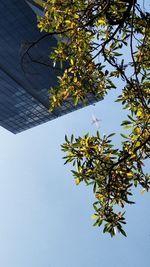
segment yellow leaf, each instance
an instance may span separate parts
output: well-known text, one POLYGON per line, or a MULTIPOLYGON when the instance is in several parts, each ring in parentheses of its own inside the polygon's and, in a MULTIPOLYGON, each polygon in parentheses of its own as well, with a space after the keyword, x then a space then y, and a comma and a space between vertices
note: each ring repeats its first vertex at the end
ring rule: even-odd
POLYGON ((136 147, 138 147, 142 144, 139 142, 140 141, 136 142, 136 147))
POLYGON ((75 14, 74 13, 74 18, 78 19, 79 17, 79 15, 75 14))
POLYGON ((71 24, 71 21, 69 20, 64 21, 67 23, 65 24, 71 24))
POLYGON ((129 177, 133 177, 134 175, 134 173, 132 172, 128 172, 127 175, 129 177))
POLYGON ((71 65, 75 64, 74 63, 72 57, 70 60, 71 65))
POLYGON ((101 25, 105 26, 106 24, 105 20, 103 18, 99 18, 101 19, 98 19, 98 23, 101 25))
POLYGON ((104 197, 102 194, 97 193, 96 195, 95 193, 95 196, 98 200, 103 201, 104 197))
POLYGON ((34 0, 35 3, 43 7, 44 1, 40 0, 34 0))
POLYGON ((140 109, 137 113, 137 116, 140 117, 141 117, 142 113, 142 111, 140 109))
POLYGON ((135 131, 136 134, 140 134, 141 133, 141 129, 138 127, 136 127, 134 131, 135 131))
POLYGON ((96 194, 95 196, 99 201, 99 194, 96 194))
MULTIPOLYGON (((132 159, 136 158, 136 154, 134 154, 129 158, 132 159)), ((130 154, 130 153, 129 152, 129 154, 130 154)))
POLYGON ((53 96, 53 101, 56 102, 57 101, 55 96, 53 96))
POLYGON ((91 216, 91 219, 97 219, 98 217, 98 216, 94 214, 94 215, 91 216))
POLYGON ((75 78, 73 80, 75 84, 77 81, 77 77, 73 77, 75 78))
POLYGON ((144 189, 141 191, 141 195, 142 195, 148 190, 144 189))
POLYGON ((76 185, 79 185, 80 181, 79 177, 78 179, 77 177, 75 180, 76 185))
POLYGON ((72 22, 70 26, 72 28, 74 28, 76 24, 73 22, 72 22))

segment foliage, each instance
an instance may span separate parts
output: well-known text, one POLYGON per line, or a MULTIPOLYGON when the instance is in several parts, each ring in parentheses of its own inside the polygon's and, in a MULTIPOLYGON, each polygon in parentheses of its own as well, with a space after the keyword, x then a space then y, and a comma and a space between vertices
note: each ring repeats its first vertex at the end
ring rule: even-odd
POLYGON ((125 204, 132 204, 133 202, 128 198, 132 195, 132 191, 133 186, 141 185, 144 190, 148 191, 150 187, 150 176, 144 172, 144 161, 149 157, 150 147, 150 133, 149 129, 150 119, 149 97, 150 81, 150 15, 143 6, 140 1, 128 0, 64 0, 49 0, 45 1, 38 1, 44 10, 44 16, 39 18, 38 25, 41 31, 45 31, 50 35, 57 35, 58 43, 50 57, 56 64, 60 63, 64 68, 64 74, 59 79, 57 87, 51 89, 51 111, 71 99, 75 105, 81 102, 86 104, 88 95, 92 94, 97 99, 104 98, 108 91, 116 88, 116 84, 117 78, 121 80, 122 88, 122 92, 116 101, 121 101, 123 109, 128 109, 128 119, 122 122, 122 126, 128 129, 127 135, 121 135, 124 139, 120 148, 115 148, 111 140, 112 134, 101 137, 98 131, 96 136, 86 135, 82 137, 76 138, 72 136, 70 141, 66 136, 66 141, 62 146, 63 151, 67 153, 66 157, 66 162, 72 162, 75 167, 76 164, 76 171, 72 171, 77 185, 83 181, 87 184, 93 186, 93 190, 96 200, 93 206, 95 211, 94 216, 96 220, 94 225, 100 226, 104 222, 104 232, 109 232, 111 236, 115 235, 117 231, 126 234, 121 226, 125 223, 124 213, 118 211, 118 206, 123 208, 125 204))

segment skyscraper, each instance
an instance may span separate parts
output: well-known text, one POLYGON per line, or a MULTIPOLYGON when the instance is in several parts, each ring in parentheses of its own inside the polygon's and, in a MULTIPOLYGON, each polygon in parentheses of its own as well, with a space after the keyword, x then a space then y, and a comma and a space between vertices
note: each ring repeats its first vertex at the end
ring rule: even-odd
MULTIPOLYGON (((36 12, 41 12, 31 0, 26 1, 24 0, 1 0, 0 3, 0 81, 0 125, 13 133, 18 133, 25 130, 58 117, 82 107, 79 105, 75 108, 71 102, 67 102, 67 103, 53 112, 48 111, 50 105, 49 102, 49 87, 57 85, 57 76, 61 74, 61 69, 55 67, 54 69, 52 62, 48 56, 55 45, 57 41, 54 37, 44 37, 44 32, 42 35, 37 28, 36 12), (40 41, 35 42, 40 39, 40 41)), ((89 104, 90 104, 96 101, 94 97, 89 97, 89 104)))

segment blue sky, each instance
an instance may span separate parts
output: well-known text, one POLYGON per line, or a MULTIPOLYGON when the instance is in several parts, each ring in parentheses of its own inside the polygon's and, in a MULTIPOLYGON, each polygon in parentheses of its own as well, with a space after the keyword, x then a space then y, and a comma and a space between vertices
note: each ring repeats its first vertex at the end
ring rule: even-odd
POLYGON ((124 266, 133 267, 149 266, 150 231, 150 219, 149 204, 150 196, 147 192, 143 197, 138 189, 135 193, 135 197, 136 205, 128 206, 126 210, 126 214, 128 223, 126 229, 128 236, 127 238, 119 235, 112 239, 106 234, 104 235, 101 228, 96 228, 92 226, 93 222, 90 217, 93 213, 92 205, 93 197, 91 188, 84 185, 76 186, 72 177, 70 170, 71 166, 64 166, 62 158, 63 154, 60 149, 60 145, 64 140, 64 135, 73 133, 77 136, 89 132, 93 135, 97 129, 91 124, 92 114, 101 119, 100 131, 102 134, 117 131, 118 133, 114 139, 117 145, 120 141, 119 132, 120 130, 118 126, 126 115, 121 110, 119 104, 113 104, 115 91, 103 101, 97 104, 69 114, 47 123, 17 135, 13 135, 3 128, 0 128, 0 233, 0 266, 5 267, 98 267, 126 267, 124 266))

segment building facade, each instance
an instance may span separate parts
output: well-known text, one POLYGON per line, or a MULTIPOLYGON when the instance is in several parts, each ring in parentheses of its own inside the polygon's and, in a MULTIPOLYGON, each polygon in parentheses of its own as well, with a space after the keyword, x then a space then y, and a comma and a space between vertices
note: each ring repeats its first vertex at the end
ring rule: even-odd
MULTIPOLYGON (((80 104, 76 108, 71 102, 68 102, 53 112, 48 111, 50 105, 49 100, 49 87, 57 85, 57 78, 61 73, 61 69, 57 67, 53 67, 53 64, 48 56, 55 45, 57 41, 54 37, 44 37, 44 33, 42 35, 37 28, 36 13, 43 11, 38 10, 36 5, 33 4, 33 1, 17 0, 1 0, 0 3, 0 81, 0 125, 15 134, 51 120, 82 107, 80 104), (35 42, 40 39, 41 41, 35 42)), ((89 105, 96 101, 94 97, 89 97, 89 105)))

